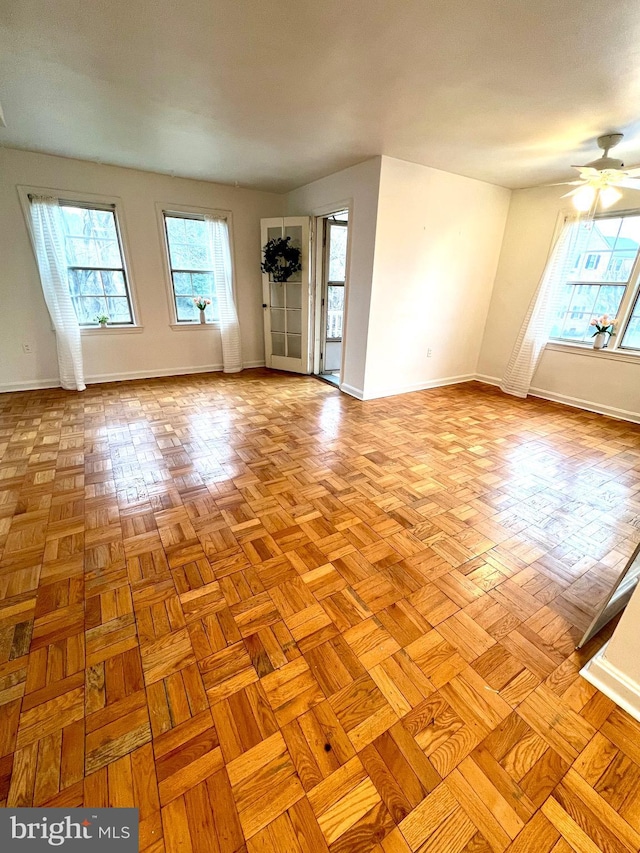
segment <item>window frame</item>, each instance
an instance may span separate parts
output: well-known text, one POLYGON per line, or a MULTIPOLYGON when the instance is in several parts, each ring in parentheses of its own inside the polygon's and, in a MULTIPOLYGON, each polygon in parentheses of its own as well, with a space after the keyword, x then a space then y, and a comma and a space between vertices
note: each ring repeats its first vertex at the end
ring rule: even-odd
POLYGON ((625 313, 624 330, 620 323, 621 331, 617 332, 615 337, 620 339, 616 343, 615 351, 640 357, 640 346, 634 347, 623 344, 623 339, 631 320, 637 304, 640 304, 640 263, 638 263, 639 270, 635 286, 635 292, 625 293, 621 305, 621 312, 624 306, 625 313), (627 299, 627 304, 625 307, 625 299, 627 299))
MULTIPOLYGON (((31 244, 35 254, 31 215, 31 196, 48 196, 56 199, 60 205, 69 205, 97 210, 108 210, 113 212, 121 259, 127 297, 132 319, 132 323, 109 323, 104 329, 97 324, 82 324, 78 323, 81 335, 135 333, 144 331, 142 325, 128 248, 128 240, 122 198, 114 196, 105 196, 87 192, 82 194, 76 191, 45 187, 24 186, 18 185, 17 190, 31 244)), ((75 267, 82 269, 90 269, 87 267, 75 267)), ((75 268, 69 265, 69 269, 75 268)))
MULTIPOLYGON (((632 316, 635 305, 640 299, 640 247, 627 282, 617 282, 618 286, 624 286, 624 291, 617 314, 618 323, 615 335, 609 338, 607 347, 602 350, 595 350, 591 341, 579 341, 566 338, 548 337, 547 348, 559 350, 573 348, 588 352, 601 357, 613 357, 636 361, 640 356, 640 347, 636 348, 622 345, 622 340, 626 332, 632 316)), ((613 210, 596 215, 594 220, 607 219, 623 219, 627 217, 636 216, 640 217, 640 208, 635 209, 613 210)), ((554 236, 552 247, 566 221, 570 217, 569 211, 565 210, 560 213, 554 236)), ((616 284, 616 282, 575 282, 576 286, 580 284, 609 285, 616 284)))
POLYGON ((161 250, 169 315, 169 326, 173 331, 202 330, 220 329, 219 320, 202 324, 197 321, 180 321, 177 317, 177 311, 165 215, 196 219, 202 219, 208 215, 227 221, 232 271, 232 289, 237 305, 236 284, 236 271, 232 215, 231 211, 223 209, 205 208, 192 205, 182 205, 169 202, 156 202, 156 212, 160 237, 161 250))
MULTIPOLYGON (((108 212, 113 214, 115 230, 121 259, 122 267, 92 267, 76 265, 68 265, 68 270, 115 271, 122 272, 125 288, 125 293, 131 318, 130 322, 109 322, 107 327, 126 328, 135 326, 135 316, 129 289, 128 275, 124 257, 122 242, 118 221, 118 217, 115 205, 98 205, 94 203, 87 203, 61 198, 57 200, 60 207, 67 207, 71 206, 84 209, 108 212)), ((82 323, 78 322, 81 329, 98 329, 99 323, 82 323)), ((97 298, 103 297, 97 294, 97 298)))

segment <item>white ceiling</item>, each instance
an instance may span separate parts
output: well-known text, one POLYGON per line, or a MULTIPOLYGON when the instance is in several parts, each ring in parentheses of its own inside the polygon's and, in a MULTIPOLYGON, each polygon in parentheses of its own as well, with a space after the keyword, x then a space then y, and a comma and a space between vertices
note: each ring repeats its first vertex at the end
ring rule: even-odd
POLYGON ((623 130, 627 138, 617 151, 629 165, 640 162, 640 5, 635 0, 273 0, 0 0, 0 98, 8 127, 0 129, 0 144, 115 164, 279 191, 287 190, 380 153, 514 188, 569 178, 571 165, 596 158, 595 137, 606 131, 623 130))

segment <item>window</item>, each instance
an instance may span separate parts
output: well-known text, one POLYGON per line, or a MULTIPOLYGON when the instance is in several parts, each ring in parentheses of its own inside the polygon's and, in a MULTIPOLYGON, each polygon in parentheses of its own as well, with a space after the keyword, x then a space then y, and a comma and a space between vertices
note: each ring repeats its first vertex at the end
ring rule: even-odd
POLYGON ((622 336, 620 346, 624 349, 640 350, 640 301, 639 294, 636 294, 635 304, 631 316, 622 336))
POLYGON ((551 339, 590 344, 593 333, 591 319, 605 314, 618 319, 617 333, 609 347, 640 349, 640 309, 637 298, 635 308, 628 320, 632 299, 638 288, 639 266, 637 262, 640 246, 640 214, 595 218, 583 249, 577 253, 566 281, 562 287, 558 308, 551 334, 551 339))
POLYGON ((175 315, 178 323, 199 323, 199 312, 194 302, 194 298, 201 297, 212 301, 205 311, 205 318, 208 323, 218 322, 218 313, 214 282, 214 263, 211 254, 207 225, 203 216, 175 213, 163 212, 175 315))
POLYGON ((97 316, 104 313, 108 316, 110 325, 134 325, 134 319, 114 206, 97 207, 60 200, 64 229, 64 235, 69 287, 78 322, 83 327, 98 326, 97 316))

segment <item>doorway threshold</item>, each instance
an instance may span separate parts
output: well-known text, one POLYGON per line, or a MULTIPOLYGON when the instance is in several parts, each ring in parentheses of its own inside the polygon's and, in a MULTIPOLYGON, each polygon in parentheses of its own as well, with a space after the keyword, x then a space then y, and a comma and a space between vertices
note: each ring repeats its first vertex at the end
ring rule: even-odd
POLYGON ((326 382, 333 385, 339 389, 340 383, 340 378, 339 374, 335 373, 328 373, 326 374, 316 374, 316 378, 326 382))

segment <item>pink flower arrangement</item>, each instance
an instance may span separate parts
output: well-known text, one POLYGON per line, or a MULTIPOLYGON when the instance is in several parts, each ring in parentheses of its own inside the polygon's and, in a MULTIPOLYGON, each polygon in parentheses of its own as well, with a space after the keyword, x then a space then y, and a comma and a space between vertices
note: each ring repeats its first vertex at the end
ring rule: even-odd
POLYGON ((598 334, 605 333, 611 336, 615 335, 615 327, 618 321, 614 318, 609 318, 609 314, 606 314, 601 317, 594 317, 590 322, 591 326, 595 327, 595 330, 592 336, 593 337, 598 334))
POLYGON ((207 306, 211 304, 211 300, 200 296, 201 297, 193 297, 193 301, 196 306, 200 311, 204 311, 207 306))

